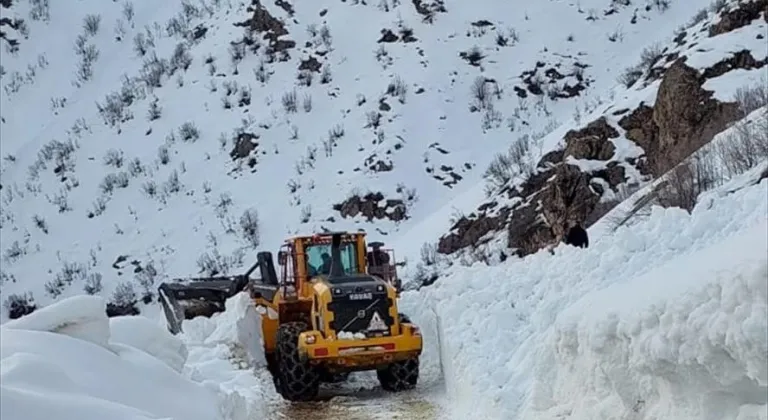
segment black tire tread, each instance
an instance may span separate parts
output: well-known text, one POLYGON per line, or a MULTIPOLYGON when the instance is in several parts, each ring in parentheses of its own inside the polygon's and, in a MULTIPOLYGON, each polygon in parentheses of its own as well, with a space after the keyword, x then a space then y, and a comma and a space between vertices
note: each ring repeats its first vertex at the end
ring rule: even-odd
POLYGON ((279 393, 286 399, 290 401, 309 401, 316 397, 319 389, 320 377, 318 370, 307 362, 300 359, 298 350, 299 334, 309 329, 305 322, 292 322, 281 325, 278 330, 277 339, 277 365, 276 386, 279 393))

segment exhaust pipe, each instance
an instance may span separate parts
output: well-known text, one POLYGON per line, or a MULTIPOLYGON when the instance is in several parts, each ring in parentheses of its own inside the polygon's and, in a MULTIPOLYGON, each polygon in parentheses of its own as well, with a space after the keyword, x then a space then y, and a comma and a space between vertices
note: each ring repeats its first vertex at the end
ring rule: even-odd
POLYGON ((346 276, 342 265, 340 247, 342 238, 342 234, 338 233, 334 233, 332 236, 331 253, 331 258, 330 277, 341 277, 346 276))

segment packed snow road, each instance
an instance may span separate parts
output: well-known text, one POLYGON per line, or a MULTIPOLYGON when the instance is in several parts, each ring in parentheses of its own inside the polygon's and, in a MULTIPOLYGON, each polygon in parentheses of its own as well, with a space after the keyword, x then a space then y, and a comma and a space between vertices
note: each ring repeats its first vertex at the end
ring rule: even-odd
POLYGON ((379 388, 367 388, 363 386, 355 386, 355 381, 348 384, 330 387, 321 391, 320 401, 304 403, 292 403, 281 400, 274 400, 268 406, 266 419, 271 420, 282 420, 286 419, 305 420, 330 420, 334 419, 357 420, 398 420, 442 420, 447 418, 447 414, 440 403, 443 393, 443 387, 441 383, 428 384, 420 386, 412 391, 394 394, 384 391, 379 388))

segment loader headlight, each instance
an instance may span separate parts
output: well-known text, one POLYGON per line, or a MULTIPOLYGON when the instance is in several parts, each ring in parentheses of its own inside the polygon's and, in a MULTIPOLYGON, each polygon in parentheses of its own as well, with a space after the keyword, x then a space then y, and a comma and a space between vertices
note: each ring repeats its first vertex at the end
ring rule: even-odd
POLYGON ((336 295, 340 295, 342 294, 342 290, 338 288, 334 288, 333 290, 333 294, 336 295))
POLYGON ((377 290, 379 292, 383 292, 385 289, 386 288, 382 285, 377 285, 376 291, 377 290))
POLYGON ((316 337, 312 335, 308 336, 306 336, 305 341, 306 344, 310 344, 310 345, 315 343, 316 341, 316 337))

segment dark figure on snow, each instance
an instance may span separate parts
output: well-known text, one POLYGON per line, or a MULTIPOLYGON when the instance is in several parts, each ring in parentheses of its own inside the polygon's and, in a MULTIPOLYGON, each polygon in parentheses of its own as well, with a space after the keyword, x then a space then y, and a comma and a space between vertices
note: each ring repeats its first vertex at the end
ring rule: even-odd
POLYGON ((587 248, 589 243, 587 232, 578 222, 572 225, 571 225, 564 239, 564 243, 571 245, 582 248, 587 248))

